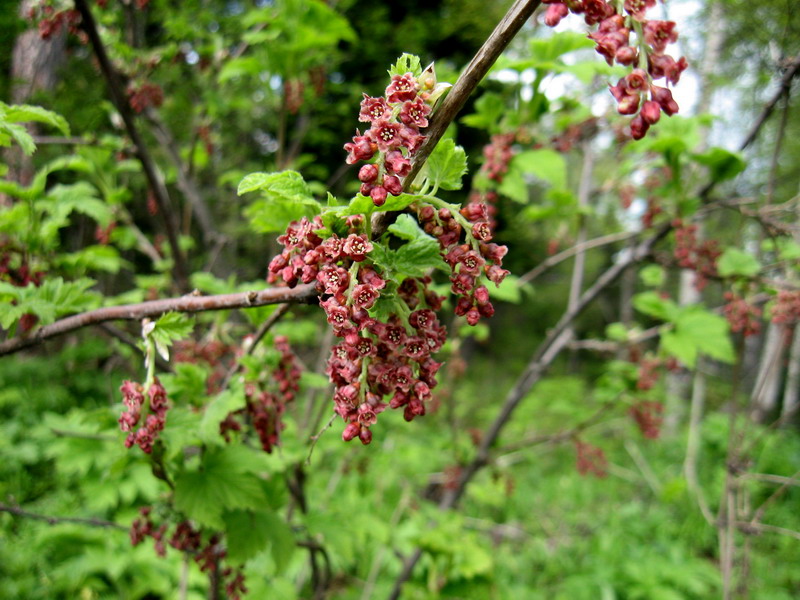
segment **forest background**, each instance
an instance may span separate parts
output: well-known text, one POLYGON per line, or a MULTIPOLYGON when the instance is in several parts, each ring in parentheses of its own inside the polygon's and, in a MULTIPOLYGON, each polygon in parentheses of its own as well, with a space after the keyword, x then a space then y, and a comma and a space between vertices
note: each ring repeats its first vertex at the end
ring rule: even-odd
MULTIPOLYGON (((436 359, 444 363, 425 415, 407 424, 395 410, 382 415, 369 445, 341 441, 341 419, 326 429, 333 407, 325 364, 334 338, 314 298, 192 314, 137 313, 39 340, 36 333, 72 314, 162 299, 236 294, 240 300, 266 287, 267 264, 282 249, 276 238, 292 220, 358 196, 357 167, 344 163, 363 93, 379 97, 389 80, 386 72, 406 51, 435 64, 437 80, 453 83, 509 9, 509 2, 478 0, 375 3, 355 0, 3 1, 0 10, 0 176, 0 471, 0 598, 538 598, 591 599, 796 598, 800 593, 800 417, 800 226, 800 126, 796 77, 800 69, 800 17, 790 1, 676 0, 650 8, 651 18, 679 20, 675 57, 686 55, 690 65, 673 87, 680 109, 635 142, 608 89, 628 72, 597 55, 583 18, 571 15, 554 28, 544 26, 544 5, 523 26, 451 123, 440 146, 465 151, 468 174, 440 192, 448 204, 465 204, 476 195, 493 202, 496 241, 508 246, 504 284, 489 287, 496 314, 471 327, 449 299, 439 315, 450 336, 436 359), (154 368, 170 399, 167 423, 151 453, 124 446, 122 381, 144 381, 154 368), (302 370, 291 402, 268 410, 273 436, 269 449, 247 426, 223 436, 219 424, 251 405, 248 384, 266 392, 295 368, 302 370), (303 175, 286 189, 246 175, 288 171, 303 175)), ((431 285, 444 295, 450 285, 440 271, 431 285)))

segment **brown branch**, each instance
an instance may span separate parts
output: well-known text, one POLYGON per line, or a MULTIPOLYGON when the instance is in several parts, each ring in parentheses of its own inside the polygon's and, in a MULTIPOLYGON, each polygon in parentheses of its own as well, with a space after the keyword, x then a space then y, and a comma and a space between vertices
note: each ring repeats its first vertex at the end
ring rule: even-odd
MULTIPOLYGON (((252 355, 256 347, 266 334, 288 311, 291 306, 289 303, 279 305, 273 313, 261 324, 251 340, 247 344, 243 343, 244 351, 242 356, 248 356, 252 355)), ((241 367, 241 363, 237 360, 228 372, 221 386, 221 389, 226 389, 235 375, 241 367)))
POLYGON ((621 241, 625 241, 640 235, 640 232, 618 232, 589 240, 571 247, 561 252, 549 257, 543 261, 533 269, 520 277, 517 284, 522 285, 535 279, 551 268, 575 255, 590 249, 607 245, 621 241))
MULTIPOLYGON (((499 57, 540 4, 542 0, 516 0, 461 74, 440 105, 435 111, 425 132, 426 140, 416 153, 410 172, 404 179, 403 190, 408 192, 425 162, 469 97, 499 57)), ((389 212, 376 213, 373 219, 373 232, 380 236, 393 217, 389 212)))
POLYGON ((117 523, 100 519, 92 518, 66 517, 60 517, 44 515, 30 512, 16 506, 12 506, 0 503, 0 512, 6 512, 13 515, 32 519, 44 521, 51 525, 56 525, 62 523, 74 523, 99 527, 110 528, 128 532, 128 528, 117 523))
POLYGON ((140 320, 146 317, 152 318, 171 312, 193 313, 216 310, 241 309, 283 303, 297 303, 308 302, 317 295, 315 284, 306 284, 291 288, 270 288, 262 290, 209 296, 190 295, 174 298, 150 301, 137 304, 107 307, 94 310, 64 318, 52 324, 44 326, 27 337, 15 337, 0 343, 0 356, 13 353, 38 344, 48 339, 88 326, 114 320, 140 320))
POLYGON ((183 253, 179 245, 177 223, 171 208, 171 203, 166 187, 158 174, 156 165, 136 125, 134 116, 125 93, 120 75, 112 64, 101 39, 94 18, 86 0, 75 0, 75 7, 82 17, 81 26, 87 34, 110 92, 112 100, 124 123, 126 131, 136 147, 136 152, 163 219, 174 262, 174 273, 179 287, 186 289, 188 273, 183 253))
POLYGON ((787 67, 783 74, 780 83, 779 88, 765 105, 745 138, 739 147, 740 152, 749 146, 756 138, 762 127, 774 110, 776 105, 784 95, 788 94, 793 79, 800 74, 800 55, 798 55, 787 61, 787 67))

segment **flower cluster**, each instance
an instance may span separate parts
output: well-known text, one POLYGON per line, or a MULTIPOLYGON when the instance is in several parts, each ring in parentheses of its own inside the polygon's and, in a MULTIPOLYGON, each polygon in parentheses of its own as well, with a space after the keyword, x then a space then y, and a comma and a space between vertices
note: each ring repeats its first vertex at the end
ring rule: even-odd
POLYGON ((663 78, 670 84, 677 84, 683 71, 687 68, 687 61, 683 56, 677 61, 665 52, 668 45, 677 41, 678 35, 673 21, 651 20, 646 19, 646 11, 654 6, 657 0, 625 0, 621 3, 602 0, 542 0, 548 7, 545 16, 545 23, 549 26, 555 26, 570 12, 583 15, 586 23, 591 26, 598 25, 598 30, 588 35, 596 43, 596 51, 605 57, 609 65, 616 63, 626 66, 635 66, 634 70, 609 89, 618 103, 618 111, 624 115, 635 115, 630 126, 633 139, 642 139, 650 126, 658 121, 662 111, 670 116, 678 112, 679 108, 668 88, 654 85, 654 81, 663 78), (635 43, 631 43, 631 32, 636 36, 635 43))
POLYGON ((727 302, 723 309, 723 313, 730 325, 732 333, 741 333, 746 337, 759 334, 761 328, 761 324, 760 320, 762 315, 761 309, 755 306, 733 292, 726 292, 724 296, 727 302))
MULTIPOLYGON (((33 271, 27 261, 25 252, 4 244, 0 249, 0 282, 7 282, 16 287, 26 287, 31 284, 37 287, 41 286, 46 272, 39 270, 33 271), (19 261, 14 260, 14 255, 19 255, 19 261)), ((25 313, 20 318, 18 326, 19 333, 24 333, 31 330, 38 321, 38 317, 33 313, 25 313)))
POLYGON ((608 462, 604 452, 601 448, 577 439, 574 441, 576 453, 576 467, 580 475, 592 475, 598 478, 605 478, 607 475, 608 462))
POLYGON ((402 183, 400 178, 405 177, 411 170, 411 158, 426 139, 418 130, 427 126, 431 107, 428 101, 436 82, 431 76, 418 79, 409 72, 401 75, 393 75, 383 97, 371 97, 365 94, 361 106, 359 120, 370 124, 370 128, 362 135, 358 130, 350 143, 345 144, 344 148, 348 153, 346 161, 350 165, 360 161, 371 161, 359 170, 358 177, 361 182, 361 194, 370 196, 377 207, 384 204, 389 193, 396 196, 402 194, 402 183))
POLYGON ((27 10, 26 15, 27 19, 31 21, 38 22, 38 28, 39 36, 44 40, 48 40, 65 29, 71 34, 76 35, 83 44, 87 43, 88 39, 85 32, 79 30, 81 19, 80 13, 74 9, 61 9, 46 3, 41 3, 36 6, 32 6, 27 10))
POLYGON ((129 433, 124 444, 128 448, 137 445, 146 453, 150 454, 160 431, 164 429, 168 409, 167 394, 163 386, 156 377, 147 390, 141 384, 128 380, 124 381, 120 389, 123 395, 123 402, 126 408, 118 420, 121 430, 129 433), (135 427, 142 423, 138 430, 134 431, 135 427), (148 402, 145 407, 146 397, 148 402))
POLYGON ((674 223, 675 229, 675 244, 674 255, 680 267, 695 270, 696 274, 694 285, 700 292, 707 283, 708 278, 718 277, 717 260, 721 254, 716 240, 699 241, 697 237, 697 225, 686 225, 679 220, 674 223))
POLYGON ((451 291, 458 297, 454 312, 459 316, 465 316, 469 325, 476 325, 482 317, 491 317, 494 313, 494 308, 489 299, 488 289, 483 285, 479 285, 479 279, 483 275, 498 286, 510 272, 502 268, 502 260, 507 252, 508 248, 491 242, 493 232, 489 219, 488 207, 485 203, 472 201, 457 214, 453 214, 448 208, 442 208, 437 211, 430 205, 423 205, 418 211, 418 218, 425 232, 437 238, 442 249, 443 258, 451 268, 451 291), (462 230, 465 230, 468 243, 460 243, 462 230))
POLYGON ((643 436, 649 439, 656 439, 659 437, 663 420, 663 406, 661 402, 655 401, 639 401, 629 409, 629 414, 640 430, 643 436))
MULTIPOLYGON (((196 530, 189 521, 181 521, 176 527, 171 537, 166 541, 175 549, 193 556, 195 561, 203 572, 217 572, 220 568, 220 562, 225 558, 227 554, 218 535, 212 535, 204 546, 200 531, 196 530)), ((129 532, 132 545, 137 546, 148 537, 153 538, 156 554, 161 557, 166 556, 166 548, 164 542, 167 537, 168 524, 164 523, 157 527, 152 518, 153 511, 152 507, 146 506, 139 509, 140 516, 133 521, 129 532)), ((240 569, 226 567, 221 570, 222 579, 225 584, 226 597, 232 600, 238 600, 247 592, 244 575, 240 569)))
POLYGON ((800 322, 800 291, 781 290, 778 294, 771 311, 773 323, 792 326, 800 322))
POLYGON ((131 107, 137 114, 141 113, 149 107, 156 108, 160 107, 163 103, 164 99, 164 94, 162 89, 159 85, 152 83, 146 82, 136 86, 130 85, 127 90, 128 99, 131 107))
POLYGON ((512 145, 516 136, 512 133, 510 134, 501 134, 493 135, 489 144, 485 145, 483 149, 483 154, 485 159, 484 163, 481 167, 481 172, 485 174, 489 179, 499 183, 503 180, 505 175, 508 171, 509 163, 513 155, 512 145))
POLYGON ((296 358, 289 345, 288 337, 278 335, 274 341, 274 347, 280 354, 277 366, 270 372, 252 381, 248 381, 245 386, 246 407, 229 414, 220 424, 220 433, 229 443, 231 431, 241 432, 243 423, 249 423, 257 434, 263 450, 268 453, 278 444, 280 433, 285 427, 282 418, 288 404, 294 400, 299 388, 299 382, 301 371, 296 358))

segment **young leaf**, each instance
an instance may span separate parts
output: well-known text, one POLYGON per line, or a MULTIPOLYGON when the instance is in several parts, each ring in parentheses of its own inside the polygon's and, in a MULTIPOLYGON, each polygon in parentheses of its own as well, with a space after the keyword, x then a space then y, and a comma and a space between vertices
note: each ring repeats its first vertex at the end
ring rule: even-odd
POLYGON ((639 311, 647 315, 666 321, 672 321, 677 317, 678 311, 678 307, 672 300, 663 298, 656 292, 644 292, 633 296, 633 306, 639 311))
POLYGON ((398 59, 388 72, 390 76, 399 75, 403 75, 409 72, 417 79, 422 73, 421 63, 419 57, 404 52, 398 59))
POLYGON ((723 253, 718 262, 718 271, 721 276, 725 277, 736 276, 751 277, 756 275, 760 270, 761 266, 757 258, 751 254, 730 246, 723 253))
POLYGON ((405 240, 412 240, 426 234, 421 229, 414 218, 406 214, 401 214, 393 224, 388 227, 388 231, 405 240))
POLYGON ((433 186, 446 190, 457 190, 462 188, 462 177, 467 171, 466 153, 461 146, 456 146, 452 139, 445 139, 438 144, 428 159, 423 169, 423 176, 427 178, 433 186))

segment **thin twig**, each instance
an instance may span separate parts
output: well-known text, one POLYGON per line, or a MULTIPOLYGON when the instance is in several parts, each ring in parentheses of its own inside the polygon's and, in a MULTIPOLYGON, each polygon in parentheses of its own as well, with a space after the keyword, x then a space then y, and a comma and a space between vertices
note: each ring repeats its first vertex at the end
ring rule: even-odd
POLYGON ((310 438, 310 442, 309 451, 305 463, 306 465, 310 465, 311 460, 313 452, 318 442, 321 437, 332 425, 338 415, 339 414, 334 413, 330 418, 326 425, 316 434, 310 438))
MULTIPOLYGON (((97 324, 99 328, 126 345, 140 353, 144 353, 143 348, 140 346, 135 338, 123 330, 109 323, 106 322, 97 324)), ((174 370, 169 362, 164 360, 157 352, 155 358, 159 370, 170 372, 174 370)))
MULTIPOLYGON (((243 356, 251 356, 259 343, 268 332, 288 311, 291 305, 287 303, 278 305, 275 311, 261 324, 251 340, 247 344, 243 344, 244 349, 243 356)), ((241 367, 241 363, 237 360, 227 373, 221 387, 223 390, 227 388, 231 380, 241 367)))
POLYGON ((0 503, 0 512, 6 512, 13 515, 21 517, 44 521, 51 525, 55 525, 63 523, 74 523, 99 527, 115 529, 128 532, 128 528, 117 523, 105 520, 93 518, 67 517, 62 517, 39 514, 30 512, 16 506, 12 506, 0 503))
MULTIPOLYGON (((516 0, 461 74, 442 102, 435 111, 425 132, 426 139, 416 154, 410 172, 404 179, 403 190, 409 191, 423 165, 469 97, 499 57, 540 4, 542 0, 516 0)), ((380 235, 393 217, 389 212, 376 213, 373 219, 372 231, 380 235)))
POLYGON ((215 310, 240 309, 283 303, 297 303, 310 302, 317 294, 315 284, 305 284, 292 288, 270 288, 262 290, 209 296, 191 295, 127 305, 106 307, 67 317, 39 329, 27 337, 15 337, 0 343, 0 356, 17 352, 23 349, 39 344, 45 340, 88 326, 112 320, 140 320, 146 317, 157 317, 168 312, 194 313, 215 310))
POLYGON ((518 285, 523 285, 528 282, 532 281, 551 268, 575 255, 587 250, 631 239, 641 234, 641 232, 618 232, 589 240, 581 244, 577 244, 569 248, 546 259, 530 271, 521 276, 518 281, 518 285))
POLYGON ((99 64, 101 72, 106 81, 115 107, 122 118, 126 131, 136 147, 136 152, 156 201, 164 222, 168 240, 173 256, 175 277, 180 287, 186 288, 188 273, 185 262, 185 258, 179 244, 177 224, 166 187, 158 174, 156 165, 136 125, 134 116, 123 87, 120 75, 109 58, 99 34, 95 20, 86 0, 74 0, 76 8, 81 16, 81 25, 88 37, 99 64))

